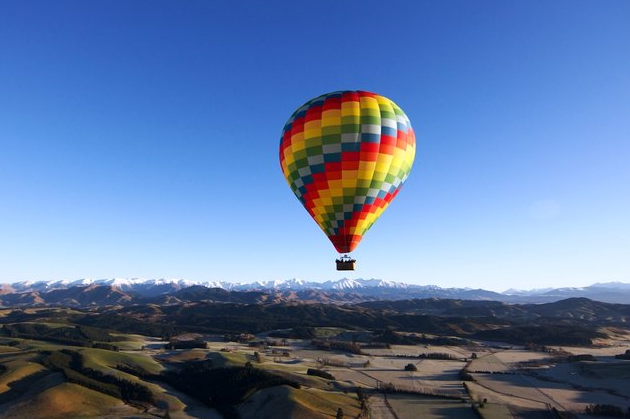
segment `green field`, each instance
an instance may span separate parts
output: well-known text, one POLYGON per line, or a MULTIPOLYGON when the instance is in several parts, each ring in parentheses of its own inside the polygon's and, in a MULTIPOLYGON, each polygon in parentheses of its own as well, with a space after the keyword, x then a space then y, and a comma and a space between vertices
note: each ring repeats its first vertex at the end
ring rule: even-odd
POLYGON ((262 390, 253 395, 239 407, 239 411, 244 418, 254 417, 258 419, 330 419, 334 417, 339 407, 343 409, 345 417, 353 418, 357 416, 359 412, 358 402, 355 397, 337 392, 329 392, 310 389, 311 390, 296 389, 286 386, 281 386, 262 390))
POLYGON ((0 354, 15 352, 19 352, 20 350, 20 349, 14 346, 10 346, 2 345, 0 343, 0 354))
POLYGON ((110 351, 106 350, 90 348, 82 348, 77 351, 84 355, 85 363, 85 367, 100 370, 105 370, 114 368, 118 365, 127 365, 133 367, 138 367, 149 373, 157 374, 164 368, 161 365, 148 355, 110 351))

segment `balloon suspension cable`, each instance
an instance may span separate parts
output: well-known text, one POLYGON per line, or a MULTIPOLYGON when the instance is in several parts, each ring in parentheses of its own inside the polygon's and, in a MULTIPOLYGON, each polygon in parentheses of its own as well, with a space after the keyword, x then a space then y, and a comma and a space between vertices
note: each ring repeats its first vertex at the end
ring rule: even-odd
POLYGON ((347 254, 343 254, 335 261, 340 262, 356 262, 356 260, 352 258, 347 254))

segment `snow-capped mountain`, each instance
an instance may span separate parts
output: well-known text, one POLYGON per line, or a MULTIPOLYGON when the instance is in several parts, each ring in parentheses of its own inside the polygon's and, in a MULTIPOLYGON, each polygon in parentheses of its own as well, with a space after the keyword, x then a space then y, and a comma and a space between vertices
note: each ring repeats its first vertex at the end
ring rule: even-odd
MULTIPOLYGON (((311 290, 334 291, 350 291, 367 288, 387 288, 404 289, 420 287, 420 286, 378 279, 355 279, 343 278, 335 281, 331 280, 323 282, 309 281, 293 278, 288 280, 257 281, 252 283, 247 283, 231 284, 231 290, 245 291, 252 290, 269 290, 286 291, 290 290, 295 291, 311 290)), ((221 288, 227 289, 222 282, 221 288)))
POLYGON ((630 284, 617 282, 599 283, 587 287, 528 290, 510 289, 501 293, 481 289, 461 288, 443 288, 433 285, 418 285, 379 279, 345 278, 322 282, 299 279, 257 281, 249 283, 235 283, 224 281, 194 281, 178 278, 147 279, 141 278, 117 278, 99 279, 85 278, 76 280, 36 281, 24 281, 5 284, 0 284, 0 295, 24 293, 46 293, 57 290, 63 290, 79 287, 105 286, 141 297, 154 297, 171 294, 193 286, 208 288, 217 288, 227 291, 256 291, 270 293, 308 292, 313 293, 335 294, 343 301, 343 295, 352 295, 352 301, 357 298, 391 300, 433 298, 441 298, 471 300, 490 300, 519 303, 533 303, 550 302, 572 297, 584 297, 600 301, 618 303, 630 303, 630 284))
MULTIPOLYGON (((249 283, 235 283, 223 281, 193 281, 176 278, 149 279, 139 278, 120 278, 98 279, 87 278, 76 280, 40 281, 24 281, 7 284, 2 284, 5 293, 10 292, 46 292, 54 290, 96 285, 113 287, 126 292, 134 292, 145 295, 158 295, 168 293, 196 285, 211 288, 219 288, 229 291, 302 291, 313 290, 329 292, 371 292, 410 291, 420 291, 431 294, 444 292, 451 293, 459 291, 466 292, 474 291, 467 288, 444 289, 434 285, 417 285, 379 279, 345 278, 322 282, 299 279, 257 281, 249 283)), ((489 293, 497 294, 489 291, 484 291, 489 293)))
POLYGON ((519 296, 523 296, 538 295, 546 293, 553 290, 554 289, 550 287, 548 288, 536 289, 526 290, 522 290, 511 288, 503 292, 502 294, 508 295, 519 296))
POLYGON ((615 282, 601 283, 596 283, 591 286, 593 288, 618 289, 629 290, 630 292, 630 284, 626 283, 619 282, 613 281, 615 282))
POLYGON ((327 281, 322 284, 323 289, 342 290, 353 290, 363 288, 386 288, 401 289, 418 288, 422 286, 413 285, 397 282, 378 279, 354 279, 344 278, 337 281, 327 281))

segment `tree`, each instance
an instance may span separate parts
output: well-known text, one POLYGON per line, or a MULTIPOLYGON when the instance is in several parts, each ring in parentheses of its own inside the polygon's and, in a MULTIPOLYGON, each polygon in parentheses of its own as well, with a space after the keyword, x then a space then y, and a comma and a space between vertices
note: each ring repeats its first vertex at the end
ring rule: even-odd
POLYGON ((344 415, 342 408, 338 408, 337 411, 336 415, 336 419, 343 419, 344 415))
POLYGON ((404 369, 406 370, 404 371, 417 371, 417 369, 416 365, 410 363, 406 365, 404 369))
POLYGON ((367 395, 365 391, 362 387, 358 386, 356 388, 357 397, 360 401, 363 400, 367 399, 367 395))

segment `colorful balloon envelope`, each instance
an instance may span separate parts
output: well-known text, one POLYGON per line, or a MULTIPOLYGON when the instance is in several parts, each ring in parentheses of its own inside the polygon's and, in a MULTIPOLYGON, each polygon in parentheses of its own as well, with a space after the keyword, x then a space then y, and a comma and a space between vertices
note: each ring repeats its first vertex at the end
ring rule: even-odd
POLYGON ((394 102, 378 94, 362 91, 339 91, 323 95, 309 101, 295 111, 284 127, 280 144, 280 161, 283 173, 290 187, 311 216, 329 238, 339 253, 349 253, 355 249, 364 235, 396 196, 407 179, 415 157, 415 137, 408 117, 394 102))

